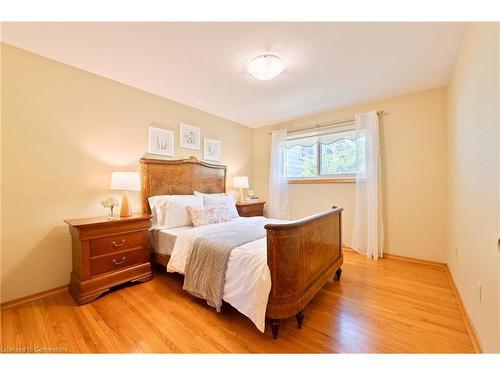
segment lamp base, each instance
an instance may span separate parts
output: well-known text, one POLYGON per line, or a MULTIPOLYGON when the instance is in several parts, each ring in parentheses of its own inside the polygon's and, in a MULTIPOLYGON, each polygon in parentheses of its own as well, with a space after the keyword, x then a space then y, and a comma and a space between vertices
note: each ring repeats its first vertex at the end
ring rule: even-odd
POLYGON ((244 200, 244 195, 243 188, 240 188, 239 195, 239 202, 243 202, 244 200))
POLYGON ((122 196, 120 213, 120 217, 127 217, 132 216, 128 195, 128 193, 127 191, 123 191, 122 196))

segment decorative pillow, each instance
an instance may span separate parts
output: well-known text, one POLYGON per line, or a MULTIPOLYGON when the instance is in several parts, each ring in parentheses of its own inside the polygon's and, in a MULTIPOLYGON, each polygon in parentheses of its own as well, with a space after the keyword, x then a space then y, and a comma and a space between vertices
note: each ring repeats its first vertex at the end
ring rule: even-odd
POLYGON ((154 200, 154 204, 156 209, 157 226, 168 228, 173 228, 192 225, 192 222, 186 208, 188 206, 194 206, 203 205, 203 196, 187 195, 168 195, 166 196, 159 196, 158 199, 154 200))
POLYGON ((228 209, 226 205, 207 205, 203 206, 189 206, 186 208, 192 221, 194 227, 205 225, 218 223, 231 221, 231 217, 228 209))
POLYGON ((223 204, 227 205, 231 218, 235 218, 239 217, 239 215, 237 209, 235 205, 235 198, 231 195, 203 195, 204 205, 219 205, 223 204))

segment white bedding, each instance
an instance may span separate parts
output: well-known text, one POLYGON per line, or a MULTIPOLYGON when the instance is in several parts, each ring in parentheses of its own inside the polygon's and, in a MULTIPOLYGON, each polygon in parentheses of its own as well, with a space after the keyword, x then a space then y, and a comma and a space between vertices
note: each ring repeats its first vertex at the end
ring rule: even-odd
MULTIPOLYGON (((180 233, 194 228, 191 224, 190 226, 184 226, 173 228, 158 227, 154 227, 151 231, 151 243, 154 251, 157 253, 170 256, 173 250, 177 238, 180 233)), ((238 217, 231 220, 237 220, 241 218, 238 217)))
POLYGON ((163 228, 151 229, 151 241, 153 248, 155 252, 164 255, 171 255, 178 235, 185 230, 189 230, 193 228, 193 226, 182 226, 184 227, 169 228, 167 229, 163 228))
MULTIPOLYGON (((232 251, 229 259, 223 294, 223 300, 229 303, 246 316, 251 319, 260 331, 264 333, 265 325, 265 316, 269 293, 271 288, 270 270, 267 265, 267 243, 265 237, 238 247, 232 251)), ((230 227, 245 225, 249 221, 260 221, 263 226, 268 223, 277 223, 284 222, 261 217, 241 217, 228 222, 207 225, 181 231, 178 235, 167 267, 167 272, 177 272, 183 274, 195 240, 205 234, 225 231, 230 227)))

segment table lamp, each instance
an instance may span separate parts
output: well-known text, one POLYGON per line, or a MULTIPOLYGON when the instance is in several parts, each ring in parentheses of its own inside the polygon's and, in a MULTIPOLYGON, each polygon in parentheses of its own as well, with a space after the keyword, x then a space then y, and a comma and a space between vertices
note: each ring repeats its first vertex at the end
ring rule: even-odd
POLYGON ((111 177, 110 190, 119 190, 123 191, 122 196, 121 206, 120 213, 120 217, 125 217, 132 216, 128 195, 128 191, 140 191, 140 185, 139 176, 138 172, 133 172, 113 171, 111 177))
POLYGON ((239 199, 241 203, 244 199, 243 188, 249 188, 248 176, 237 176, 233 178, 233 188, 238 188, 240 189, 240 193, 239 199))

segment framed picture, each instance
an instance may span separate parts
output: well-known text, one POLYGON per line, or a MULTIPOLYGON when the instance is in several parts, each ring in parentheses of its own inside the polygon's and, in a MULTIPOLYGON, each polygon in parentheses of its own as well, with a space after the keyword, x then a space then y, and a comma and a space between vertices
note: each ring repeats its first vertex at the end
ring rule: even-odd
POLYGON ((203 153, 203 159, 205 160, 220 161, 220 141, 218 140, 210 139, 208 138, 204 138, 203 153))
POLYGON ((183 123, 180 123, 180 147, 185 148, 200 150, 200 128, 183 123))
POLYGON ((172 131, 154 127, 150 126, 148 130, 148 153, 156 155, 169 156, 174 156, 174 132, 172 131))

